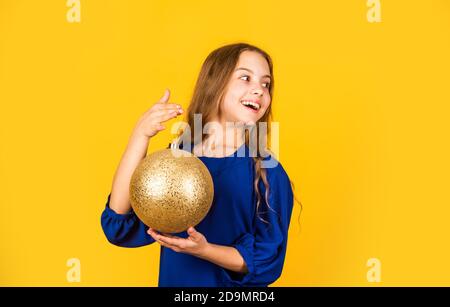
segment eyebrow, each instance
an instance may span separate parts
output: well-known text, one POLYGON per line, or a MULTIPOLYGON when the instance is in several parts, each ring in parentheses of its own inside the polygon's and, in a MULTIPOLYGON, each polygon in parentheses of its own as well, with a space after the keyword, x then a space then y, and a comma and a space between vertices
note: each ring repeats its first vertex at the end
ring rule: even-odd
MULTIPOLYGON (((234 71, 243 70, 244 70, 249 72, 253 74, 255 73, 251 70, 247 68, 241 67, 238 68, 234 71)), ((271 79, 271 76, 269 75, 265 75, 261 77, 264 77, 262 78, 267 77, 271 79)))

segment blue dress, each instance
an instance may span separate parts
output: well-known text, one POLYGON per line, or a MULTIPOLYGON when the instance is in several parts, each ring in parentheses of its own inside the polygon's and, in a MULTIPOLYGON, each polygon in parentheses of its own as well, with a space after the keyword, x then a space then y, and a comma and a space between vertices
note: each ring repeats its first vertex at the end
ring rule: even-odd
MULTIPOLYGON (((234 272, 210 262, 188 254, 180 253, 161 246, 160 251, 159 287, 229 287, 238 286, 265 287, 277 280, 282 272, 287 245, 288 231, 293 205, 293 194, 288 176, 280 163, 271 157, 264 158, 278 162, 274 168, 266 168, 270 191, 268 198, 272 210, 268 209, 265 200, 265 187, 261 179, 258 185, 262 196, 258 216, 255 211, 257 196, 253 188, 254 174, 254 164, 248 146, 244 144, 233 154, 222 158, 210 157, 199 157, 209 170, 213 179, 214 187, 214 199, 208 215, 194 228, 206 237, 207 241, 215 244, 235 247, 243 257, 248 269, 247 273, 234 272), (241 157, 244 151, 246 157, 241 157)), ((132 211, 126 214, 118 214, 109 207, 110 193, 101 217, 101 224, 106 237, 110 243, 123 247, 138 247, 155 243, 154 239, 147 233, 148 228, 132 211)), ((185 231, 174 235, 185 238, 189 237, 185 231)))

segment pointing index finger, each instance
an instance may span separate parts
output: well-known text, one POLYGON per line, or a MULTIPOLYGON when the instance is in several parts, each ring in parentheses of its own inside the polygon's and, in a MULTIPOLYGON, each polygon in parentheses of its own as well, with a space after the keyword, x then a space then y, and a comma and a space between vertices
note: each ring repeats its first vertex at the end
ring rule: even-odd
POLYGON ((170 90, 167 88, 164 93, 164 95, 160 98, 159 103, 167 103, 169 99, 170 95, 170 90))

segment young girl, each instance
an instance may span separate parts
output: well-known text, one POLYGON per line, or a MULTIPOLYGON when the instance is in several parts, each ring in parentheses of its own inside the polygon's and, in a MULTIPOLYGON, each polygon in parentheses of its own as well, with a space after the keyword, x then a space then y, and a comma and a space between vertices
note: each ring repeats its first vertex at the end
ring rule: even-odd
POLYGON ((150 139, 163 129, 161 123, 184 113, 180 105, 168 103, 170 93, 167 89, 164 96, 141 117, 133 131, 114 178, 112 189, 101 217, 101 226, 110 243, 123 247, 139 247, 156 242, 161 245, 160 258, 159 286, 181 287, 186 286, 267 286, 277 280, 281 274, 285 257, 288 231, 293 205, 293 193, 288 175, 278 161, 274 167, 264 167, 264 161, 275 158, 261 155, 261 148, 256 157, 250 153, 248 131, 239 127, 268 122, 271 115, 271 101, 274 83, 272 61, 268 54, 256 47, 248 44, 231 44, 213 51, 204 62, 187 113, 187 121, 192 132, 194 128, 194 114, 201 114, 203 124, 215 122, 218 128, 198 140, 191 138, 192 152, 206 165, 212 176, 214 185, 214 199, 208 214, 195 228, 191 227, 185 232, 172 235, 159 233, 143 224, 134 213, 129 202, 129 185, 132 174, 140 161, 145 157, 150 139), (238 123, 243 125, 227 125, 227 123, 238 123))

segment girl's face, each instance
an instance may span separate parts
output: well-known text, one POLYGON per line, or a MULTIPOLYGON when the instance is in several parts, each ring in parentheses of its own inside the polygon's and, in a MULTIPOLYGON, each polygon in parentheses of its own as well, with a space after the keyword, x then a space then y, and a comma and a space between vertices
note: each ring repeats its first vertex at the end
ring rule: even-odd
POLYGON ((249 124, 255 124, 265 113, 271 102, 271 98, 269 92, 269 88, 271 80, 269 65, 264 57, 259 53, 252 51, 245 51, 240 54, 238 62, 228 84, 225 94, 223 102, 220 107, 222 116, 222 122, 229 122, 249 124))

